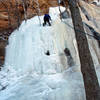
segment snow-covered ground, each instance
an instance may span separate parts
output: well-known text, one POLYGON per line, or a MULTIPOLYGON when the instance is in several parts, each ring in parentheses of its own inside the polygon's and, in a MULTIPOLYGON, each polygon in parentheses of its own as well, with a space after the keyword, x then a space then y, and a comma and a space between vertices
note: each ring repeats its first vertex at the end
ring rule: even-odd
MULTIPOLYGON (((11 35, 9 39, 9 44, 6 48, 6 58, 4 67, 0 73, 0 89, 2 89, 2 87, 6 87, 5 89, 0 91, 0 100, 85 100, 85 95, 83 82, 82 77, 80 70, 80 67, 78 55, 76 42, 74 34, 72 22, 70 18, 66 20, 66 24, 62 21, 59 18, 59 12, 58 8, 50 8, 50 13, 52 20, 52 25, 51 27, 47 26, 43 27, 42 24, 40 27, 39 21, 37 16, 31 19, 26 22, 23 22, 19 29, 19 30, 14 31, 11 35), (65 56, 64 51, 65 48, 68 48, 70 51, 74 62, 74 66, 69 66, 68 63, 68 58, 65 56), (49 50, 50 54, 49 56, 45 53, 49 50)), ((99 66, 97 58, 93 50, 91 48, 91 52, 93 52, 95 65, 99 66)), ((99 74, 100 70, 99 67, 97 67, 98 78, 100 76, 99 74)), ((43 15, 39 18, 41 19, 41 23, 43 23, 43 15)), ((64 12, 64 8, 60 8, 63 10, 64 12)))

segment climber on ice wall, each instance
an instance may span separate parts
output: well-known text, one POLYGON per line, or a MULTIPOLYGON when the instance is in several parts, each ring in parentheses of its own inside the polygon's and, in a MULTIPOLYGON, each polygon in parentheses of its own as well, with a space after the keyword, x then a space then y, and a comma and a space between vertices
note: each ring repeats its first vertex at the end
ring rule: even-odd
POLYGON ((50 27, 51 25, 50 21, 51 19, 51 18, 49 14, 45 14, 44 17, 44 21, 43 26, 45 26, 47 22, 48 23, 50 27))

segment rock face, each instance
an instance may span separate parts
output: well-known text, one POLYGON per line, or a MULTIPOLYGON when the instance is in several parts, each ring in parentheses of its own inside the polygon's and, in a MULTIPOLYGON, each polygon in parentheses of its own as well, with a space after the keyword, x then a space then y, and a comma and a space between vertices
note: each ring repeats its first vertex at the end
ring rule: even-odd
MULTIPOLYGON (((57 0, 2 0, 0 2, 0 32, 4 30, 13 29, 17 27, 22 21, 23 20, 25 19, 25 15, 24 12, 26 11, 27 18, 30 18, 36 15, 37 15, 37 13, 40 15, 42 15, 46 13, 48 13, 49 9, 49 7, 57 6, 58 5, 57 0), (24 5, 23 6, 23 2, 21 1, 24 1, 24 5)), ((87 2, 93 1, 94 0, 83 0, 87 2)))
POLYGON ((51 0, 53 1, 49 0, 24 0, 25 1, 24 4, 25 4, 23 7, 23 2, 22 2, 23 0, 2 0, 4 1, 0 1, 0 31, 11 28, 15 28, 16 27, 18 23, 17 23, 19 19, 20 24, 21 22, 24 18, 24 12, 26 9, 27 17, 28 18, 30 18, 38 14, 37 13, 38 11, 39 15, 43 15, 44 13, 48 13, 50 5, 51 6, 57 6, 57 0, 51 0), (25 6, 25 10, 24 8, 25 6))
POLYGON ((4 61, 5 55, 5 48, 7 41, 1 40, 0 41, 0 65, 2 65, 4 61))

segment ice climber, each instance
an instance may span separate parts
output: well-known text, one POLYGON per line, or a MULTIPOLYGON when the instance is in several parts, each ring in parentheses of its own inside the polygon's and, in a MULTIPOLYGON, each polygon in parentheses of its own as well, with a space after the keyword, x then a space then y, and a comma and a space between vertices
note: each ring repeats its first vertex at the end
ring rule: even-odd
POLYGON ((44 21, 43 26, 45 26, 47 22, 48 23, 50 27, 51 25, 50 21, 51 19, 51 18, 49 14, 45 14, 44 17, 44 21))

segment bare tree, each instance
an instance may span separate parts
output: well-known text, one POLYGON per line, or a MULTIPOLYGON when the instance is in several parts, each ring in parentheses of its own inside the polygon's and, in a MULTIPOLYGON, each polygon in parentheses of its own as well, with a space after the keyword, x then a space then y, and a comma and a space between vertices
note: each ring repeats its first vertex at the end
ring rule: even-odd
POLYGON ((39 4, 38 0, 32 0, 32 8, 35 9, 36 13, 37 13, 40 25, 41 27, 41 20, 39 16, 40 16, 40 11, 39 4), (36 8, 33 6, 35 3, 36 7, 36 8))
POLYGON ((14 14, 16 18, 17 16, 16 20, 17 18, 17 28, 19 28, 21 20, 20 22, 20 13, 18 8, 18 4, 17 0, 15 0, 15 4, 16 2, 15 7, 15 13, 14 14))
MULTIPOLYGON (((97 76, 96 73, 95 68, 91 55, 88 44, 87 39, 85 35, 82 34, 85 33, 83 25, 81 16, 79 11, 78 4, 78 0, 68 0, 69 10, 70 8, 73 23, 74 27, 75 34, 78 47, 79 56, 81 65, 81 69, 83 77, 85 89, 86 95, 86 100, 100 100, 100 89, 97 76)), ((65 0, 66 2, 68 1, 66 0, 65 0)))
POLYGON ((27 11, 29 4, 29 0, 22 0, 23 7, 24 11, 24 18, 26 22, 27 19, 27 11))
POLYGON ((68 10, 68 3, 64 1, 66 0, 57 0, 58 2, 59 11, 61 16, 60 15, 60 19, 62 19, 62 13, 60 7, 60 5, 64 6, 66 8, 65 12, 66 12, 68 17, 70 17, 70 14, 68 10))

